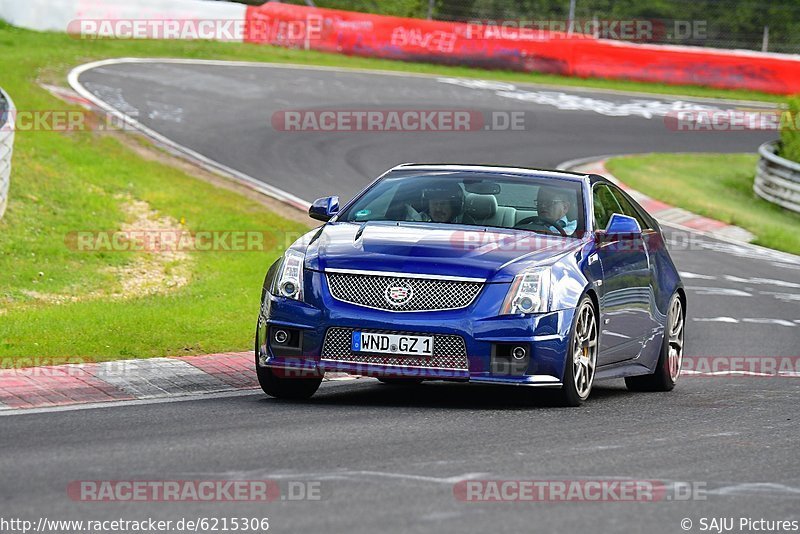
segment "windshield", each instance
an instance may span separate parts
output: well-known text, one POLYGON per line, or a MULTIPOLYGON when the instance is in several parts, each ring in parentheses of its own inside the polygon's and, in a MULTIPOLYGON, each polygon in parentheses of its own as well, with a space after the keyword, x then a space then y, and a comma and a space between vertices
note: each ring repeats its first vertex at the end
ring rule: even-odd
POLYGON ((337 220, 346 222, 391 221, 424 222, 474 225, 503 228, 515 228, 556 235, 581 236, 585 229, 582 189, 579 182, 545 178, 527 178, 498 174, 484 174, 472 172, 424 172, 407 170, 391 172, 372 187, 339 216, 337 220))

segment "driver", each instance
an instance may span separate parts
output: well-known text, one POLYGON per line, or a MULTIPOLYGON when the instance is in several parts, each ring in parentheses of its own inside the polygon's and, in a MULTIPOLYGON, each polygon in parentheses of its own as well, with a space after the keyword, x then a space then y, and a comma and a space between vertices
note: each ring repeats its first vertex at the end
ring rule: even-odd
POLYGON ((547 186, 543 186, 538 189, 537 204, 538 216, 551 224, 551 230, 557 234, 561 234, 553 225, 560 227, 568 236, 573 234, 577 227, 577 220, 570 221, 567 216, 571 206, 569 199, 568 192, 563 189, 547 186))
POLYGON ((462 190, 458 183, 454 181, 449 181, 436 184, 423 191, 424 211, 420 214, 423 220, 441 223, 463 223, 464 201, 464 195, 462 190))

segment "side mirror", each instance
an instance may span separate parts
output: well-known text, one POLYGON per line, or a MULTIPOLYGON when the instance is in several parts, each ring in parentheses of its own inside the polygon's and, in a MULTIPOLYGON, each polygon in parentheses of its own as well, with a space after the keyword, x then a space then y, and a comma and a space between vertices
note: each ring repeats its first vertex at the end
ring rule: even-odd
POLYGON ((642 231, 638 222, 635 218, 617 213, 613 213, 607 225, 605 232, 606 235, 626 235, 634 237, 641 235, 642 231))
POLYGON ((339 210, 339 196, 328 196, 330 197, 325 197, 315 200, 309 208, 308 213, 311 218, 325 222, 331 219, 339 210))

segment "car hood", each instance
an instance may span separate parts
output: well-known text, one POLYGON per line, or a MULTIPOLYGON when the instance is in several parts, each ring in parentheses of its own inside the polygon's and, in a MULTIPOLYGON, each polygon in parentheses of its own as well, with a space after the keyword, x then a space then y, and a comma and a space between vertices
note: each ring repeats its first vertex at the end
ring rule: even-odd
POLYGON ((583 242, 579 239, 543 235, 528 231, 445 224, 392 222, 370 222, 366 223, 327 223, 318 233, 306 249, 306 267, 313 270, 344 269, 378 271, 409 274, 423 274, 479 278, 495 282, 510 281, 521 270, 534 264, 545 264, 580 247, 583 242))

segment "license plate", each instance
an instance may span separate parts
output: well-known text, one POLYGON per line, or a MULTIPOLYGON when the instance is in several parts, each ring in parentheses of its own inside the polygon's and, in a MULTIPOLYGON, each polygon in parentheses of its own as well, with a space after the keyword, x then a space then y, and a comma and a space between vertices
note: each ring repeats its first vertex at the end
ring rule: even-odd
POLYGON ((352 336, 352 343, 351 348, 353 352, 385 353, 403 355, 426 356, 432 356, 433 352, 434 340, 433 336, 420 336, 361 332, 355 331, 352 336))

